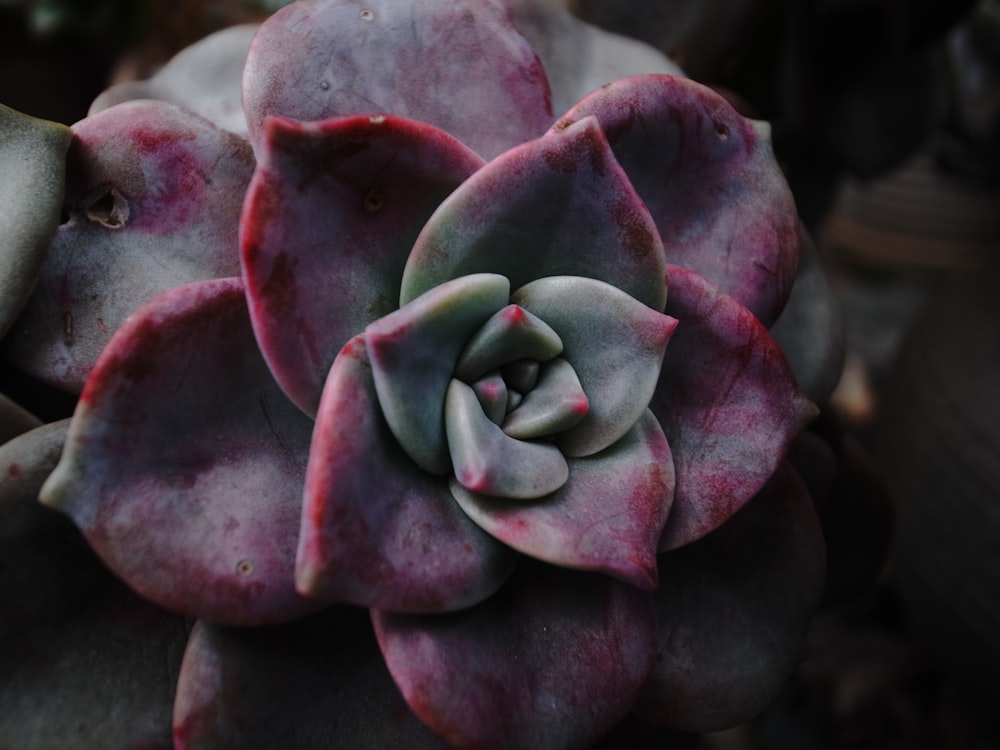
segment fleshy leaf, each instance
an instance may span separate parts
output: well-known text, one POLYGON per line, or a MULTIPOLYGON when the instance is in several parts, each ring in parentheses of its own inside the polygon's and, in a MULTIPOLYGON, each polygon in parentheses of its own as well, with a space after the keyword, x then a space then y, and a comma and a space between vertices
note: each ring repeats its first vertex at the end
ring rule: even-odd
POLYGON ((32 430, 0 446, 0 640, 50 622, 56 623, 71 617, 83 606, 96 587, 108 579, 108 574, 87 546, 79 532, 65 516, 41 505, 38 501, 40 487, 58 462, 68 425, 65 420, 32 430))
POLYGON ((62 460, 42 489, 42 501, 70 515, 108 566, 141 594, 169 609, 222 622, 256 625, 300 616, 318 606, 295 593, 293 577, 303 482, 312 425, 278 390, 256 348, 239 278, 189 284, 159 296, 131 317, 106 348, 85 387, 71 425, 62 460))
POLYGON ((460 747, 520 749, 588 747, 629 711, 651 667, 657 637, 651 595, 606 576, 564 570, 523 560, 511 581, 498 594, 478 606, 445 616, 414 616, 372 611, 376 633, 388 667, 411 708, 440 736, 460 747))
POLYGON ((261 126, 267 115, 280 115, 304 121, 322 120, 335 116, 388 113, 428 123, 454 135, 487 159, 545 131, 553 120, 548 86, 541 64, 528 42, 511 26, 507 10, 502 2, 455 3, 450 0, 420 0, 419 8, 390 0, 350 0, 334 3, 317 0, 300 0, 274 13, 262 26, 250 50, 244 77, 244 102, 252 141, 259 143, 261 126))
POLYGON ((55 235, 35 290, 6 341, 8 359, 20 369, 52 385, 77 394, 104 346, 129 314, 157 294, 188 282, 239 275, 238 223, 243 197, 254 166, 248 142, 190 113, 163 102, 145 101, 123 104, 76 123, 68 160, 64 211, 68 218, 55 235))
POLYGON ((541 365, 538 381, 515 410, 510 413, 502 424, 503 431, 509 436, 522 440, 535 439, 555 434, 573 426, 585 417, 589 409, 589 403, 573 367, 563 358, 557 357, 541 365))
POLYGON ((769 330, 785 353, 800 385, 813 403, 825 404, 840 380, 843 372, 846 351, 845 328, 838 295, 831 286, 815 244, 802 226, 802 253, 796 281, 782 314, 769 330))
POLYGON ((470 340, 460 356, 454 375, 465 382, 474 381, 487 372, 508 363, 521 359, 544 361, 556 356, 562 352, 562 343, 558 336, 547 324, 517 305, 509 305, 489 319, 470 340))
POLYGON ((227 628, 200 622, 195 625, 183 659, 174 710, 174 737, 177 750, 194 750, 200 748, 294 748, 298 750, 327 750, 332 747, 360 750, 445 750, 446 744, 431 733, 407 707, 386 668, 372 632, 371 619, 363 609, 337 605, 296 623, 266 628, 227 628))
POLYGON ((38 503, 37 499, 40 488, 59 461, 67 432, 69 419, 36 427, 0 445, 0 540, 28 533, 45 524, 54 517, 62 521, 63 517, 38 503))
POLYGON ((589 402, 589 411, 577 425, 557 436, 557 442, 567 456, 590 455, 604 449, 623 436, 644 412, 654 391, 667 344, 678 322, 642 304, 620 290, 597 280, 579 277, 550 277, 538 279, 512 293, 511 300, 543 319, 557 332, 564 344, 563 357, 573 366, 589 402))
POLYGON ((43 424, 40 419, 0 392, 0 446, 18 435, 35 428, 43 424))
POLYGON ((656 420, 648 410, 627 435, 605 450, 593 456, 569 460, 569 480, 561 489, 537 503, 518 503, 500 502, 452 485, 456 500, 473 520, 498 539, 529 556, 561 566, 605 572, 639 588, 654 589, 657 581, 656 553, 661 531, 671 503, 674 485, 674 475, 669 446, 656 420))
POLYGON ((408 612, 436 612, 471 606, 493 593, 508 576, 518 555, 483 532, 467 518, 451 497, 446 479, 426 474, 403 453, 385 422, 378 404, 364 342, 360 336, 346 345, 331 370, 316 423, 307 475, 296 573, 299 590, 312 597, 408 612))
MULTIPOLYGON (((187 635, 184 619, 154 607, 101 570, 103 586, 88 590, 86 596, 57 620, 35 622, 33 626, 0 642, 0 736, 5 747, 21 750, 49 750, 53 748, 141 748, 145 750, 171 750, 171 696, 187 635)), ((71 578, 60 581, 64 594, 70 594, 71 578)), ((81 540, 82 554, 90 554, 81 540)))
POLYGON ((477 274, 454 279, 441 285, 393 313, 367 326, 365 339, 380 403, 390 428, 405 452, 423 469, 434 474, 446 475, 451 468, 444 428, 444 400, 460 354, 470 337, 495 313, 507 304, 510 286, 506 278, 492 274, 477 274))
POLYGON ((628 75, 647 73, 683 74, 680 68, 655 48, 644 42, 609 32, 581 20, 571 13, 565 0, 507 0, 513 14, 514 25, 529 41, 540 56, 551 87, 554 109, 560 113, 600 86, 628 75))
POLYGON ((660 587, 656 595, 660 634, 660 652, 651 678, 637 707, 637 713, 651 721, 687 731, 710 732, 725 729, 755 717, 776 698, 799 658, 802 636, 823 591, 825 551, 822 533, 810 498, 797 474, 785 465, 761 492, 716 531, 683 548, 660 556, 660 587))
POLYGON ((272 117, 265 125, 259 163, 249 190, 241 228, 243 262, 255 331, 270 367, 289 397, 309 415, 316 411, 327 372, 340 349, 367 325, 398 308, 398 289, 406 258, 421 228, 443 199, 483 163, 481 159, 459 142, 431 126, 394 117, 363 116, 306 124, 272 117))
POLYGON ((510 389, 524 393, 534 388, 539 376, 540 367, 538 362, 534 360, 520 359, 502 366, 501 373, 510 389))
POLYGON ((0 446, 0 675, 0 745, 21 750, 86 747, 170 749, 170 716, 171 694, 186 634, 183 619, 162 611, 130 592, 108 572, 67 517, 38 503, 39 489, 58 461, 68 426, 67 420, 44 425, 0 446))
POLYGON ((762 324, 744 307, 691 270, 670 266, 671 294, 666 310, 680 321, 664 359, 661 376, 650 407, 663 427, 673 453, 677 475, 677 486, 673 508, 664 530, 661 551, 681 546, 718 527, 760 490, 782 461, 791 441, 818 411, 799 389, 782 352, 762 324))
POLYGON ((643 75, 621 79, 601 88, 584 98, 552 127, 555 132, 570 127, 591 116, 596 116, 617 158, 652 215, 663 242, 667 262, 693 269, 737 299, 768 325, 778 316, 795 281, 799 243, 798 220, 793 198, 776 161, 768 139, 760 135, 752 122, 739 115, 719 93, 688 79, 663 75, 643 75))
POLYGON ((445 401, 445 425, 455 479, 463 486, 476 492, 496 497, 523 499, 537 498, 553 492, 563 485, 568 477, 568 466, 559 449, 548 442, 519 440, 509 436, 485 414, 472 388, 455 378, 449 385, 445 401))
POLYGON ((141 99, 154 99, 173 103, 206 118, 223 129, 245 136, 247 128, 241 101, 243 71, 251 41, 260 24, 243 24, 228 27, 208 35, 178 52, 148 80, 119 82, 101 93, 92 103, 88 114, 92 115, 126 101, 141 99))
POLYGON ((496 424, 501 424, 508 410, 509 390, 499 371, 495 370, 472 383, 471 386, 477 397, 487 417, 496 424))
POLYGON ((611 152, 596 120, 591 119, 510 150, 473 175, 441 205, 417 240, 406 266, 402 283, 401 304, 448 279, 471 273, 490 272, 508 276, 513 289, 545 276, 570 275, 601 279, 657 310, 662 310, 666 297, 663 248, 650 215, 611 152))
POLYGON ((0 273, 0 339, 4 335, 27 301, 39 274, 48 245, 58 226, 64 188, 65 158, 72 136, 71 131, 63 125, 27 116, 0 104, 0 164, 4 165, 0 177, 0 273))

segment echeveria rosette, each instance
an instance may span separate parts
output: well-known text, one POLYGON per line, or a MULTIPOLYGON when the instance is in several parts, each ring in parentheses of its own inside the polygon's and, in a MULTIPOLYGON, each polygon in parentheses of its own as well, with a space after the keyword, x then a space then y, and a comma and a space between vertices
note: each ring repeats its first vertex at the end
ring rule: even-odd
MULTIPOLYGON (((373 684, 387 685, 386 667, 412 711, 439 735, 458 745, 520 747, 582 746, 593 742, 629 713, 693 731, 722 728, 762 710, 787 671, 822 579, 822 549, 808 495, 781 463, 789 441, 814 414, 766 327, 784 306, 799 250, 794 207, 764 139, 717 96, 699 85, 670 76, 641 76, 606 85, 554 121, 541 68, 499 2, 428 4, 427 16, 399 3, 322 3, 303 0, 266 22, 250 49, 244 95, 257 164, 239 217, 241 268, 207 274, 236 277, 179 285, 140 307, 112 338, 87 380, 59 465, 42 491, 46 502, 69 512, 103 560, 144 597, 203 621, 192 635, 176 694, 175 739, 180 748, 222 737, 254 736, 255 673, 284 676, 290 696, 321 677, 310 666, 360 660, 322 623, 346 621, 340 633, 385 663, 369 673, 373 684), (419 51, 440 73, 401 86, 395 62, 419 51), (360 636, 353 604, 370 608, 375 631, 360 636), (462 67, 483 59, 489 70, 458 84, 462 67), (259 637, 232 626, 265 625, 259 637), (427 96, 427 79, 449 95, 427 96), (376 65, 371 50, 393 50, 376 65), (447 32, 457 18, 466 35, 447 32)), ((332 678, 326 694, 337 712, 362 710, 332 678)), ((392 720, 379 729, 427 743, 423 726, 392 720)), ((335 727, 309 721, 304 732, 348 744, 335 727)), ((280 703, 280 718, 293 725, 297 701, 280 703)))

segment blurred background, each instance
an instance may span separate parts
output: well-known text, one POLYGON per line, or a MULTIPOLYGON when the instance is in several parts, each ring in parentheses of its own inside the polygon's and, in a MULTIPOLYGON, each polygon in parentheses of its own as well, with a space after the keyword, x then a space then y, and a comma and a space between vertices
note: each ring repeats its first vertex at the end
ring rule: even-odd
MULTIPOLYGON (((1000 369, 1000 0, 571 0, 571 10, 586 21, 655 46, 684 68, 688 75, 721 91, 745 114, 772 122, 774 147, 829 277, 843 316, 848 353, 839 385, 811 432, 836 459, 829 495, 817 499, 831 551, 827 602, 810 630, 800 667, 778 703, 756 722, 695 741, 706 750, 865 748, 992 750, 1000 748, 1000 369)), ((0 0, 0 102, 29 114, 70 124, 83 118, 92 99, 110 83, 148 77, 177 51, 220 27, 262 18, 284 2, 243 0, 0 0)), ((792 454, 805 468, 814 464, 808 438, 792 454)))

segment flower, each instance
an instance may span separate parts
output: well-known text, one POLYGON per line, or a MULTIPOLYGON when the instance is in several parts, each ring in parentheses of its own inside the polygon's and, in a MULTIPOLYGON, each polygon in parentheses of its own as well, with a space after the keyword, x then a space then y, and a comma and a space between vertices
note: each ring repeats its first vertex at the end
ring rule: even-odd
POLYGON ((767 327, 778 318, 794 280, 799 238, 794 206, 764 138, 711 90, 673 75, 640 75, 606 84, 554 119, 542 66, 497 3, 327 3, 299 0, 267 21, 253 40, 245 72, 244 102, 256 166, 239 140, 165 104, 121 103, 76 126, 79 164, 98 162, 103 142, 145 154, 123 183, 104 177, 77 202, 86 219, 64 225, 55 243, 92 230, 135 251, 137 236, 180 246, 203 239, 213 252, 154 279, 141 294, 151 298, 123 321, 88 369, 59 464, 43 486, 42 500, 70 515, 105 564, 146 599, 202 621, 189 640, 175 703, 175 741, 184 748, 231 732, 228 705, 257 706, 257 698, 226 678, 231 651, 247 625, 308 634, 308 648, 341 648, 304 623, 344 618, 351 639, 362 639, 348 606, 369 608, 381 657, 409 707, 435 734, 459 746, 572 747, 592 744, 630 713, 689 731, 725 726, 760 711, 785 676, 822 582, 822 545, 808 495, 783 460, 789 442, 815 414, 767 327), (238 225, 239 274, 219 273, 238 225), (761 653, 730 664, 749 638, 761 653), (237 223, 230 193, 246 188, 237 223), (433 75, 415 63, 434 51, 433 75))

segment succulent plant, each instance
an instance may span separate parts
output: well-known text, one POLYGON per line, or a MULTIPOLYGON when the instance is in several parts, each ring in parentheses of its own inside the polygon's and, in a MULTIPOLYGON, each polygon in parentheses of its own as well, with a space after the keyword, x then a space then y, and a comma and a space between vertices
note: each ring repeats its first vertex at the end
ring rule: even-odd
POLYGON ((630 717, 685 731, 717 730, 756 715, 773 698, 794 663, 801 634, 823 586, 823 541, 806 487, 784 459, 790 443, 817 412, 768 328, 780 318, 795 282, 801 238, 794 205, 761 126, 743 118, 713 91, 679 76, 656 73, 621 78, 590 92, 557 119, 542 62, 512 23, 520 10, 498 2, 297 1, 271 16, 254 35, 242 74, 246 139, 189 111, 173 73, 144 91, 168 91, 171 102, 108 97, 70 131, 9 113, 3 127, 31 134, 32 152, 15 146, 1 155, 32 165, 7 181, 41 191, 48 213, 41 217, 3 214, 21 270, 4 293, 4 355, 12 365, 79 397, 71 422, 28 431, 0 451, 0 497, 33 494, 71 518, 105 566, 149 603, 196 620, 180 667, 172 718, 175 747, 348 746, 585 747, 630 717))

